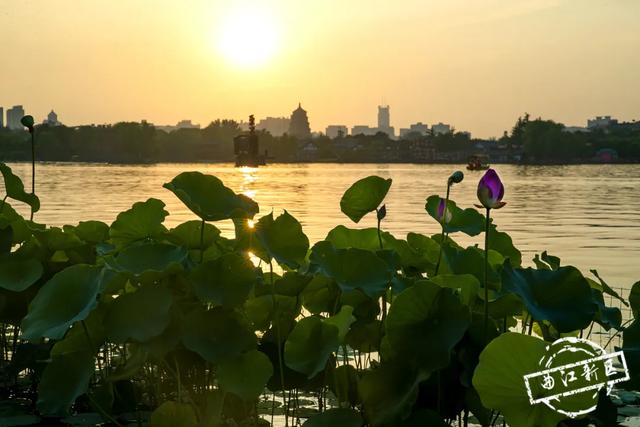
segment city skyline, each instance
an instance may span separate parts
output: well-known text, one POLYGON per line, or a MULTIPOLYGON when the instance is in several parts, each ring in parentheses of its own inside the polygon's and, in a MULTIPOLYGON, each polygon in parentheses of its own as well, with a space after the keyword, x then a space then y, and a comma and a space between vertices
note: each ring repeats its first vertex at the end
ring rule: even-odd
POLYGON ((158 124, 175 123, 187 117, 200 124, 214 117, 242 119, 253 113, 256 117, 286 116, 300 100, 309 112, 311 128, 318 132, 335 123, 376 123, 370 106, 386 104, 394 106, 393 119, 396 130, 418 122, 451 123, 480 137, 500 137, 523 112, 573 125, 582 123, 583 118, 609 114, 625 121, 640 119, 640 85, 636 78, 640 57, 628 53, 640 50, 640 33, 635 29, 640 3, 632 0, 605 2, 594 0, 527 0, 472 2, 457 0, 446 2, 408 0, 393 5, 355 0, 346 4, 335 1, 298 3, 292 0, 220 2, 195 0, 188 3, 140 0, 110 4, 91 0, 80 3, 68 0, 53 3, 38 0, 7 5, 0 15, 6 61, 0 69, 0 105, 23 105, 35 116, 43 119, 53 105, 64 114, 65 123, 78 124, 147 120, 158 124), (241 16, 260 31, 246 33, 241 16), (154 14, 145 13, 153 5, 154 14))

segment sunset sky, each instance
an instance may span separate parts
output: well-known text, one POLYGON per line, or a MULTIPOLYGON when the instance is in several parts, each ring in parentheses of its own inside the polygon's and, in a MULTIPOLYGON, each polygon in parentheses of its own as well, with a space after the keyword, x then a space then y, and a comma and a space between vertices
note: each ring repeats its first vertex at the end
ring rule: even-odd
POLYGON ((418 121, 430 124, 441 121, 481 137, 500 136, 524 111, 571 125, 585 125, 587 117, 609 114, 624 120, 640 119, 640 0, 312 0, 234 1, 198 0, 48 0, 1 1, 0 5, 0 107, 22 104, 40 122, 52 107, 65 125, 147 120, 156 124, 175 124, 181 118, 205 125, 215 118, 246 119, 250 113, 257 117, 289 115, 299 101, 308 111, 312 130, 323 131, 327 124, 375 124, 377 104, 391 104, 391 122, 397 129, 418 121), (251 56, 237 54, 247 36, 261 49, 251 56), (239 30, 241 17, 246 17, 248 34, 239 30))

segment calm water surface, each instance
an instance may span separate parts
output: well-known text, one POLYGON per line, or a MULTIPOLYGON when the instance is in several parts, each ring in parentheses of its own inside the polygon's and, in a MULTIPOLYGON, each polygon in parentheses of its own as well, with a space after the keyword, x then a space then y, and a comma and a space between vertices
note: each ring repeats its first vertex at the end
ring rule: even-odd
MULTIPOLYGON (((34 218, 39 222, 59 226, 95 218, 110 223, 118 213, 129 208, 134 202, 153 197, 164 200, 170 213, 166 222, 168 228, 195 217, 174 195, 161 186, 183 171, 195 170, 218 176, 228 186, 253 198, 259 203, 262 215, 272 210, 277 214, 286 209, 302 222, 304 230, 312 242, 323 238, 336 224, 354 226, 340 211, 339 200, 349 185, 358 179, 373 174, 393 178, 393 184, 386 200, 387 214, 383 228, 402 238, 410 231, 431 234, 438 233, 438 225, 424 211, 424 201, 431 193, 444 195, 446 178, 456 169, 464 170, 463 165, 346 164, 276 164, 256 169, 239 169, 230 164, 199 164, 117 165, 65 163, 47 163, 37 165, 37 192, 43 206, 34 218)), ((505 199, 508 204, 493 215, 500 229, 510 233, 528 265, 534 254, 544 250, 561 257, 563 264, 574 264, 585 272, 595 267, 612 286, 629 288, 640 276, 640 165, 527 166, 499 165, 495 167, 506 186, 505 199)), ((465 180, 453 188, 452 197, 463 208, 478 202, 475 195, 478 180, 483 172, 465 172, 465 180)), ((30 181, 30 164, 10 164, 26 183, 30 181)), ((459 235, 458 240, 466 244, 483 244, 481 235, 471 238, 459 235)), ((356 227, 375 227, 375 217, 369 214, 356 227)), ((231 222, 218 224, 227 234, 232 232, 231 222)))

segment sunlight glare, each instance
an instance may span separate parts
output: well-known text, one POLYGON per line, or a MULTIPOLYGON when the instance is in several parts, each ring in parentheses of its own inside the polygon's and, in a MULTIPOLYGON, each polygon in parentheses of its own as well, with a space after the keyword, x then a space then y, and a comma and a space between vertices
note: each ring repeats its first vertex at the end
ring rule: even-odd
POLYGON ((253 4, 234 8, 223 18, 218 37, 218 46, 221 53, 227 60, 240 67, 255 67, 263 64, 273 57, 277 49, 278 41, 278 33, 273 16, 268 9, 257 4, 253 4))

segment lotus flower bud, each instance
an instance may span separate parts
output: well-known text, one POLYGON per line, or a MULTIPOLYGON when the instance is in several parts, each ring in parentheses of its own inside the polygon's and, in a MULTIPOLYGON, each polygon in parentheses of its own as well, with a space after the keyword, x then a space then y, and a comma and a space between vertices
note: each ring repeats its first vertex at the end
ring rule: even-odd
POLYGON ((460 183, 464 179, 464 175, 462 171, 455 171, 448 179, 449 185, 456 183, 460 183))
POLYGON ((445 199, 440 198, 440 200, 437 211, 437 220, 442 223, 447 223, 451 221, 452 217, 452 215, 449 209, 446 209, 446 204, 445 199))
POLYGON ((34 117, 30 115, 26 115, 21 118, 21 123, 24 127, 28 128, 29 132, 33 132, 34 122, 34 117))
POLYGON ((504 195, 504 187, 497 173, 492 169, 488 169, 479 182, 477 192, 477 196, 482 206, 475 206, 491 209, 498 209, 504 206, 506 203, 501 201, 504 195))

